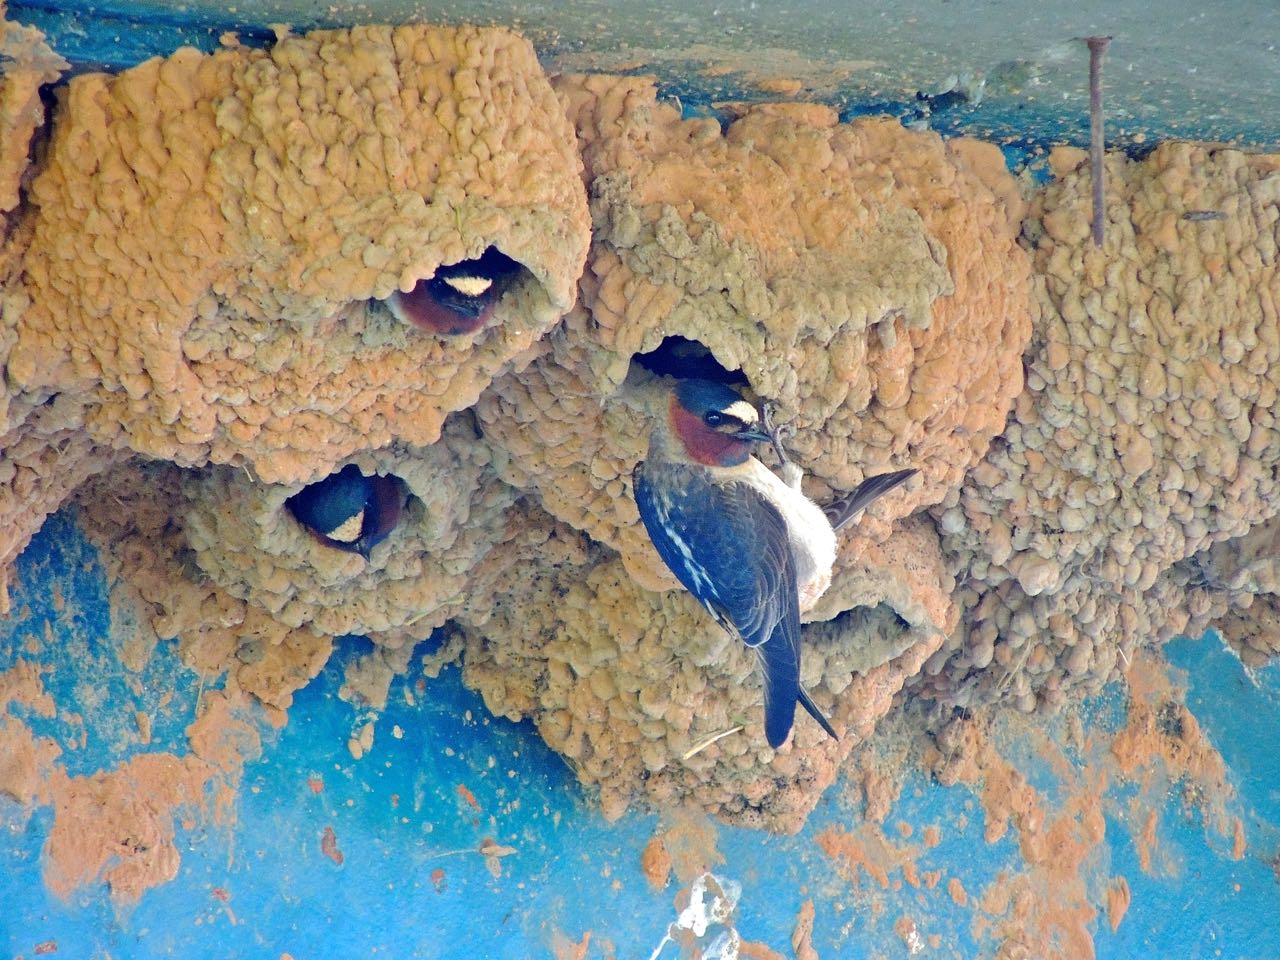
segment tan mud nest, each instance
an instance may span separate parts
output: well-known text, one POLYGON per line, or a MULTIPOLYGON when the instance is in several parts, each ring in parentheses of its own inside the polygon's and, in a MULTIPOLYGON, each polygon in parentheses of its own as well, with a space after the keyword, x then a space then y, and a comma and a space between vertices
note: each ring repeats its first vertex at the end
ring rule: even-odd
POLYGON ((1036 196, 1025 230, 1034 258, 1036 300, 1035 335, 1027 358, 1028 382, 1009 427, 963 484, 936 512, 953 568, 961 578, 964 625, 928 665, 927 693, 963 705, 1007 696, 1024 709, 1061 703, 1068 690, 1096 690, 1128 662, 1135 646, 1205 626, 1214 601, 1181 562, 1274 516, 1280 504, 1275 467, 1280 449, 1274 409, 1280 381, 1280 323, 1276 252, 1280 226, 1280 159, 1176 142, 1163 145, 1142 163, 1109 156, 1106 247, 1097 251, 1089 236, 1089 176, 1078 151, 1060 151, 1053 160, 1060 179, 1036 196))
POLYGON ((112 457, 78 432, 75 414, 64 404, 55 410, 41 410, 38 423, 24 424, 34 404, 15 399, 3 370, 17 337, 17 320, 28 301, 17 289, 31 227, 20 218, 20 190, 31 174, 30 155, 36 134, 47 122, 39 88, 57 80, 70 65, 50 49, 39 31, 2 18, 5 6, 0 2, 0 455, 0 614, 7 612, 7 569, 42 523, 85 478, 103 468, 112 457))
POLYGON ((465 627, 464 682, 480 692, 491 712, 514 719, 531 717, 550 746, 566 758, 584 785, 598 794, 604 815, 613 819, 635 804, 693 803, 731 823, 788 832, 798 830, 847 755, 891 706, 894 695, 943 639, 940 632, 922 629, 904 651, 856 676, 842 658, 849 638, 838 631, 808 647, 802 676, 845 736, 837 743, 798 711, 795 734, 787 748, 774 752, 764 741, 755 654, 712 622, 698 604, 685 592, 654 593, 636 585, 615 557, 560 527, 539 551, 540 564, 512 566, 491 595, 476 598, 477 609, 460 617, 465 627))
POLYGON ((408 490, 409 503, 398 525, 368 559, 324 544, 306 532, 286 508, 286 501, 303 486, 255 484, 244 472, 227 466, 190 474, 185 485, 190 504, 186 517, 186 536, 204 573, 237 598, 248 600, 291 627, 303 626, 331 635, 380 633, 411 627, 422 637, 460 610, 469 593, 471 575, 493 547, 510 537, 508 511, 518 493, 492 475, 488 450, 478 439, 471 416, 465 412, 452 418, 439 441, 425 448, 397 445, 351 458, 364 474, 400 477, 408 490))
POLYGON ((526 571, 533 583, 510 585, 513 610, 469 626, 465 677, 500 714, 533 717, 550 744, 570 758, 584 783, 598 785, 606 811, 616 815, 633 799, 695 801, 731 821, 796 830, 847 753, 956 624, 945 567, 932 524, 916 524, 902 548, 887 540, 893 519, 942 496, 984 452, 1022 386, 1021 351, 1030 334, 1028 262, 1015 241, 1020 203, 992 147, 953 145, 879 121, 840 126, 826 108, 770 106, 753 110, 723 133, 713 121, 684 121, 643 81, 592 77, 559 81, 584 149, 595 233, 581 300, 527 371, 497 380, 476 408, 504 478, 534 492, 552 515, 619 553, 621 562, 580 558, 574 565, 526 571), (674 583, 654 554, 635 512, 629 476, 646 448, 655 374, 695 375, 706 366, 743 375, 758 396, 773 399, 796 432, 795 455, 811 472, 811 492, 822 499, 890 466, 918 465, 924 481, 880 508, 844 544, 834 586, 809 617, 833 622, 807 630, 803 681, 851 734, 836 744, 799 719, 797 739, 777 755, 762 744, 755 656, 722 633, 683 591, 659 595, 674 583), (688 757, 701 742, 738 725, 744 729, 688 757))
MULTIPOLYGON (((714 120, 684 120, 643 80, 595 77, 561 79, 559 86, 583 142, 595 233, 582 291, 582 303, 545 342, 545 352, 528 371, 500 380, 477 407, 487 435, 510 455, 504 475, 517 486, 535 489, 550 512, 620 552, 631 575, 650 587, 673 585, 639 526, 629 486, 631 470, 646 448, 648 427, 634 360, 680 337, 727 371, 740 371, 757 394, 778 404, 779 420, 795 427, 794 456, 812 474, 811 493, 821 499, 889 466, 917 465, 924 481, 876 510, 888 520, 941 497, 981 455, 1022 386, 1020 356, 1029 331, 1027 259, 1015 242, 1018 208, 996 150, 976 144, 948 147, 936 136, 911 133, 883 120, 841 125, 826 107, 773 105, 754 109, 722 133, 714 120)), ((675 372, 687 373, 691 362, 677 355, 675 372)))
POLYGON ((1187 605, 1199 622, 1212 623, 1248 667, 1262 667, 1280 653, 1280 517, 1273 516, 1268 520, 1254 526, 1243 536, 1215 543, 1176 568, 1173 575, 1181 574, 1188 589, 1187 605))
POLYGON ((502 29, 407 27, 323 31, 281 41, 268 51, 232 49, 206 56, 188 48, 113 76, 90 74, 73 79, 64 94, 46 161, 31 190, 33 231, 17 293, 25 297, 7 367, 10 387, 37 402, 57 392, 84 404, 84 427, 98 443, 188 465, 246 462, 266 482, 296 482, 324 475, 351 453, 400 441, 423 446, 437 439, 446 414, 470 406, 495 374, 510 367, 570 307, 587 242, 588 225, 573 134, 528 42, 502 29), (521 278, 505 295, 489 325, 470 337, 445 337, 398 322, 380 301, 433 275, 440 266, 479 257, 492 246, 522 265, 521 278))
POLYGON ((800 104, 749 107, 731 124, 684 119, 642 78, 545 78, 528 43, 503 30, 412 27, 320 31, 261 51, 181 52, 114 76, 80 75, 63 92, 48 150, 33 181, 24 151, 40 121, 28 82, 0 89, 0 122, 18 138, 0 151, 0 197, 29 183, 26 203, 5 221, 0 322, 0 569, 83 479, 112 466, 83 491, 85 525, 115 558, 154 637, 179 637, 186 661, 279 709, 323 665, 335 633, 369 632, 379 646, 343 688, 376 709, 392 674, 408 668, 412 642, 449 617, 461 626, 464 678, 499 716, 530 718, 614 817, 634 803, 692 802, 736 823, 797 830, 850 751, 904 691, 961 706, 1005 697, 1030 710, 1100 686, 1138 645, 1231 612, 1224 628, 1250 663, 1276 651, 1276 462, 1278 161, 1189 145, 1165 145, 1142 163, 1110 158, 1107 249, 1095 252, 1088 237, 1088 175, 1067 152, 1028 210, 996 149, 800 104), (823 501, 881 470, 917 466, 922 475, 844 535, 831 589, 807 613, 802 679, 845 736, 833 743, 802 715, 783 750, 764 747, 756 661, 673 584, 638 523, 629 477, 645 449, 657 378, 710 371, 775 404, 812 497, 823 501), (286 499, 345 464, 402 478, 411 497, 402 523, 365 559, 317 544, 287 514, 286 499), (520 273, 480 331, 452 338, 400 322, 383 301, 491 249, 515 260, 520 273))
MULTIPOLYGON (((20 201, 20 188, 29 168, 29 154, 35 132, 45 124, 45 111, 40 96, 40 86, 56 82, 70 65, 49 47, 40 31, 6 19, 0 19, 0 131, 0 224, 5 223, 4 215, 18 208, 20 201)), ((0 17, 4 12, 4 5, 0 3, 0 17)))
POLYGON ((99 550, 111 583, 112 618, 132 625, 120 654, 128 669, 141 670, 158 640, 177 640, 179 657, 211 688, 225 674, 224 690, 230 697, 248 693, 267 708, 270 719, 281 724, 295 692, 318 675, 332 651, 332 638, 305 626, 292 628, 262 608, 238 599, 199 573, 186 540, 182 470, 170 464, 134 459, 106 470, 80 487, 73 500, 81 529, 99 550))
POLYGON ((121 459, 120 455, 97 445, 73 423, 64 423, 56 402, 41 408, 24 423, 0 435, 0 617, 9 612, 8 579, 11 565, 42 525, 83 482, 121 459))

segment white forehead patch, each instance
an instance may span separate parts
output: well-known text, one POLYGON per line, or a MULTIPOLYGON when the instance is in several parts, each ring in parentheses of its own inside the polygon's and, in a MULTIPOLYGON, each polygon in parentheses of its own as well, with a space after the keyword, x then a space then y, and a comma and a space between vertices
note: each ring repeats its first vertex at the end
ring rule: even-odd
POLYGON ((361 510, 341 524, 327 535, 332 540, 342 543, 353 543, 360 537, 364 519, 364 511, 361 510))
POLYGON ((729 405, 723 412, 739 420, 745 424, 752 425, 758 421, 758 411, 750 404, 744 400, 738 400, 729 405))
POLYGON ((493 283, 491 278, 480 276, 457 276, 444 278, 444 282, 463 295, 473 297, 479 297, 489 290, 493 283))

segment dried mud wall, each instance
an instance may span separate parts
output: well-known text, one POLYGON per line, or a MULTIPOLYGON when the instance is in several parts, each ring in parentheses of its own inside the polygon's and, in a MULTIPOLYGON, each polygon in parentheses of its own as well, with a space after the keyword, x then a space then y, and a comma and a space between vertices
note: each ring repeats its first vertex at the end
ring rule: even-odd
MULTIPOLYGON (((1109 157, 1106 245, 1096 250, 1088 234, 1090 178, 1079 150, 1057 153, 1054 182, 1034 196, 1022 233, 1033 260, 1033 337, 1024 359, 1028 380, 1007 427, 979 467, 934 510, 949 563, 961 579, 962 626, 926 666, 920 688, 965 706, 1006 697, 1025 710, 1060 704, 1070 692, 1093 692, 1130 662, 1134 649, 1184 632, 1197 633, 1227 611, 1270 606, 1272 582, 1263 573, 1276 554, 1266 531, 1280 506, 1280 435, 1275 418, 1280 352, 1276 248, 1280 218, 1280 158, 1186 143, 1163 144, 1142 162, 1109 157)), ((1256 651, 1274 649, 1274 639, 1257 635, 1249 645, 1256 651)))
POLYGON ((362 27, 283 39, 268 50, 181 51, 116 75, 82 74, 61 87, 50 118, 32 92, 62 69, 31 36, 6 47, 17 68, 0 79, 0 128, 39 146, 0 154, 0 201, 11 196, 0 260, 0 571, 69 496, 140 610, 141 636, 174 639, 202 676, 228 675, 229 702, 256 700, 279 712, 323 664, 335 635, 367 633, 377 648, 348 681, 349 695, 375 707, 419 640, 445 624, 465 679, 496 715, 531 719, 612 817, 639 803, 691 802, 731 822, 795 831, 851 751, 905 695, 963 708, 998 702, 1048 710, 1123 673, 1138 648, 1219 619, 1249 663, 1275 653, 1277 394, 1276 248, 1280 159, 1191 144, 1165 143, 1142 161, 1108 157, 1107 245, 1091 246, 1088 172, 1077 151, 1056 151, 1048 187, 1015 180, 996 146, 906 130, 886 119, 845 122, 813 103, 751 106, 730 123, 684 118, 643 77, 544 76, 530 45, 507 30, 362 27), (754 657, 717 628, 663 568, 639 524, 630 485, 665 374, 731 372, 777 410, 812 497, 827 500, 876 472, 913 465, 921 474, 844 533, 832 586, 807 613, 803 681, 844 736, 832 742, 804 717, 782 750, 764 745, 754 657), (398 525, 364 557, 309 536, 287 507, 291 498, 347 465, 403 481, 408 500, 398 525), (385 301, 493 248, 515 261, 519 272, 479 331, 452 337, 402 322, 385 301))

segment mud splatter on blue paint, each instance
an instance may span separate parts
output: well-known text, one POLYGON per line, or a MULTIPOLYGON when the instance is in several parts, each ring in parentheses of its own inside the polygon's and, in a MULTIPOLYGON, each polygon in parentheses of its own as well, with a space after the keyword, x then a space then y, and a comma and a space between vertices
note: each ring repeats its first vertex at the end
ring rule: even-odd
MULTIPOLYGON (((41 880, 41 850, 52 823, 47 807, 29 813, 0 797, 0 947, 28 957, 36 943, 54 940, 62 957, 260 956, 549 957, 557 933, 577 943, 591 930, 590 956, 649 956, 675 918, 676 884, 655 894, 639 870, 640 854, 659 820, 637 814, 607 825, 583 795, 570 771, 529 726, 492 718, 451 668, 435 681, 399 678, 377 723, 374 748, 357 762, 345 745, 368 715, 337 698, 345 661, 365 651, 362 641, 346 640, 319 678, 297 695, 285 730, 264 729, 264 756, 248 764, 231 824, 179 831, 180 874, 130 906, 112 905, 103 889, 85 889, 64 904, 49 896, 41 880), (487 841, 516 851, 499 859, 500 876, 493 876, 478 849, 487 841), (341 865, 322 848, 326 828, 331 830, 341 865)), ((1280 668, 1248 676, 1215 639, 1171 644, 1170 660, 1188 674, 1190 706, 1230 766, 1246 827, 1248 854, 1234 862, 1228 841, 1206 832, 1198 813, 1172 794, 1162 812, 1161 845, 1179 864, 1176 876, 1142 874, 1129 830, 1113 815, 1091 874, 1128 877, 1134 901, 1117 934, 1107 928, 1103 902, 1093 932, 1101 960, 1149 956, 1252 958, 1280 953, 1280 934, 1272 920, 1280 896, 1271 864, 1280 834, 1280 770, 1269 746, 1280 721, 1280 668)), ((940 934, 941 945, 924 956, 973 958, 991 945, 974 938, 972 907, 955 906, 942 890, 916 890, 892 870, 890 888, 847 882, 815 840, 825 829, 857 830, 859 816, 839 784, 825 795, 803 832, 791 838, 718 827, 719 875, 742 886, 735 924, 741 936, 786 953, 802 902, 816 901, 814 946, 821 956, 907 958, 907 947, 892 930, 896 917, 915 916, 923 934, 940 934)), ((0 669, 12 664, 26 634, 50 622, 55 644, 43 654, 57 698, 85 716, 85 726, 110 722, 112 708, 131 714, 137 694, 107 677, 112 696, 87 705, 76 669, 85 639, 110 633, 106 583, 94 554, 65 512, 46 525, 18 564, 13 596, 21 616, 0 625, 0 669)), ((1023 868, 1012 832, 995 845, 984 843, 981 805, 972 791, 911 775, 885 823, 890 839, 919 846, 913 861, 918 871, 943 870, 976 898, 999 873, 1023 868), (943 824, 940 844, 924 850, 919 831, 929 823, 943 824), (891 827, 900 820, 915 826, 913 838, 899 841, 891 827)), ((159 645, 146 669, 144 688, 190 689, 171 643, 159 645)), ((1002 744, 1053 807, 1064 791, 1030 745, 1002 744)), ((91 732, 86 747, 65 757, 77 772, 111 766, 132 753, 91 732)), ((1091 705, 1091 724, 1113 731, 1123 719, 1123 700, 1114 690, 1091 705)), ((195 703, 186 695, 160 740, 177 750, 195 703)), ((77 732, 56 723, 43 729, 58 738, 77 732)), ((1118 789, 1112 807, 1120 810, 1128 788, 1118 789)))

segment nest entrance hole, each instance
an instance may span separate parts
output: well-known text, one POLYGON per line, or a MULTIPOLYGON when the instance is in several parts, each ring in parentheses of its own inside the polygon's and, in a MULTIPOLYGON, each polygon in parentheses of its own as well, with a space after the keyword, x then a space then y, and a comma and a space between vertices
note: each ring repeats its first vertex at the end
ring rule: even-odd
POLYGON ((631 363, 656 376, 667 376, 679 379, 700 379, 712 381, 735 387, 750 387, 749 380, 741 369, 729 370, 718 361, 707 347, 698 341, 679 336, 667 336, 655 350, 633 356, 631 363))
POLYGON ((514 285, 532 275, 518 262, 507 256, 495 246, 489 246, 480 257, 440 265, 431 276, 419 279, 411 291, 394 291, 385 303, 397 320, 443 336, 458 336, 474 334, 487 326, 498 303, 514 285))

